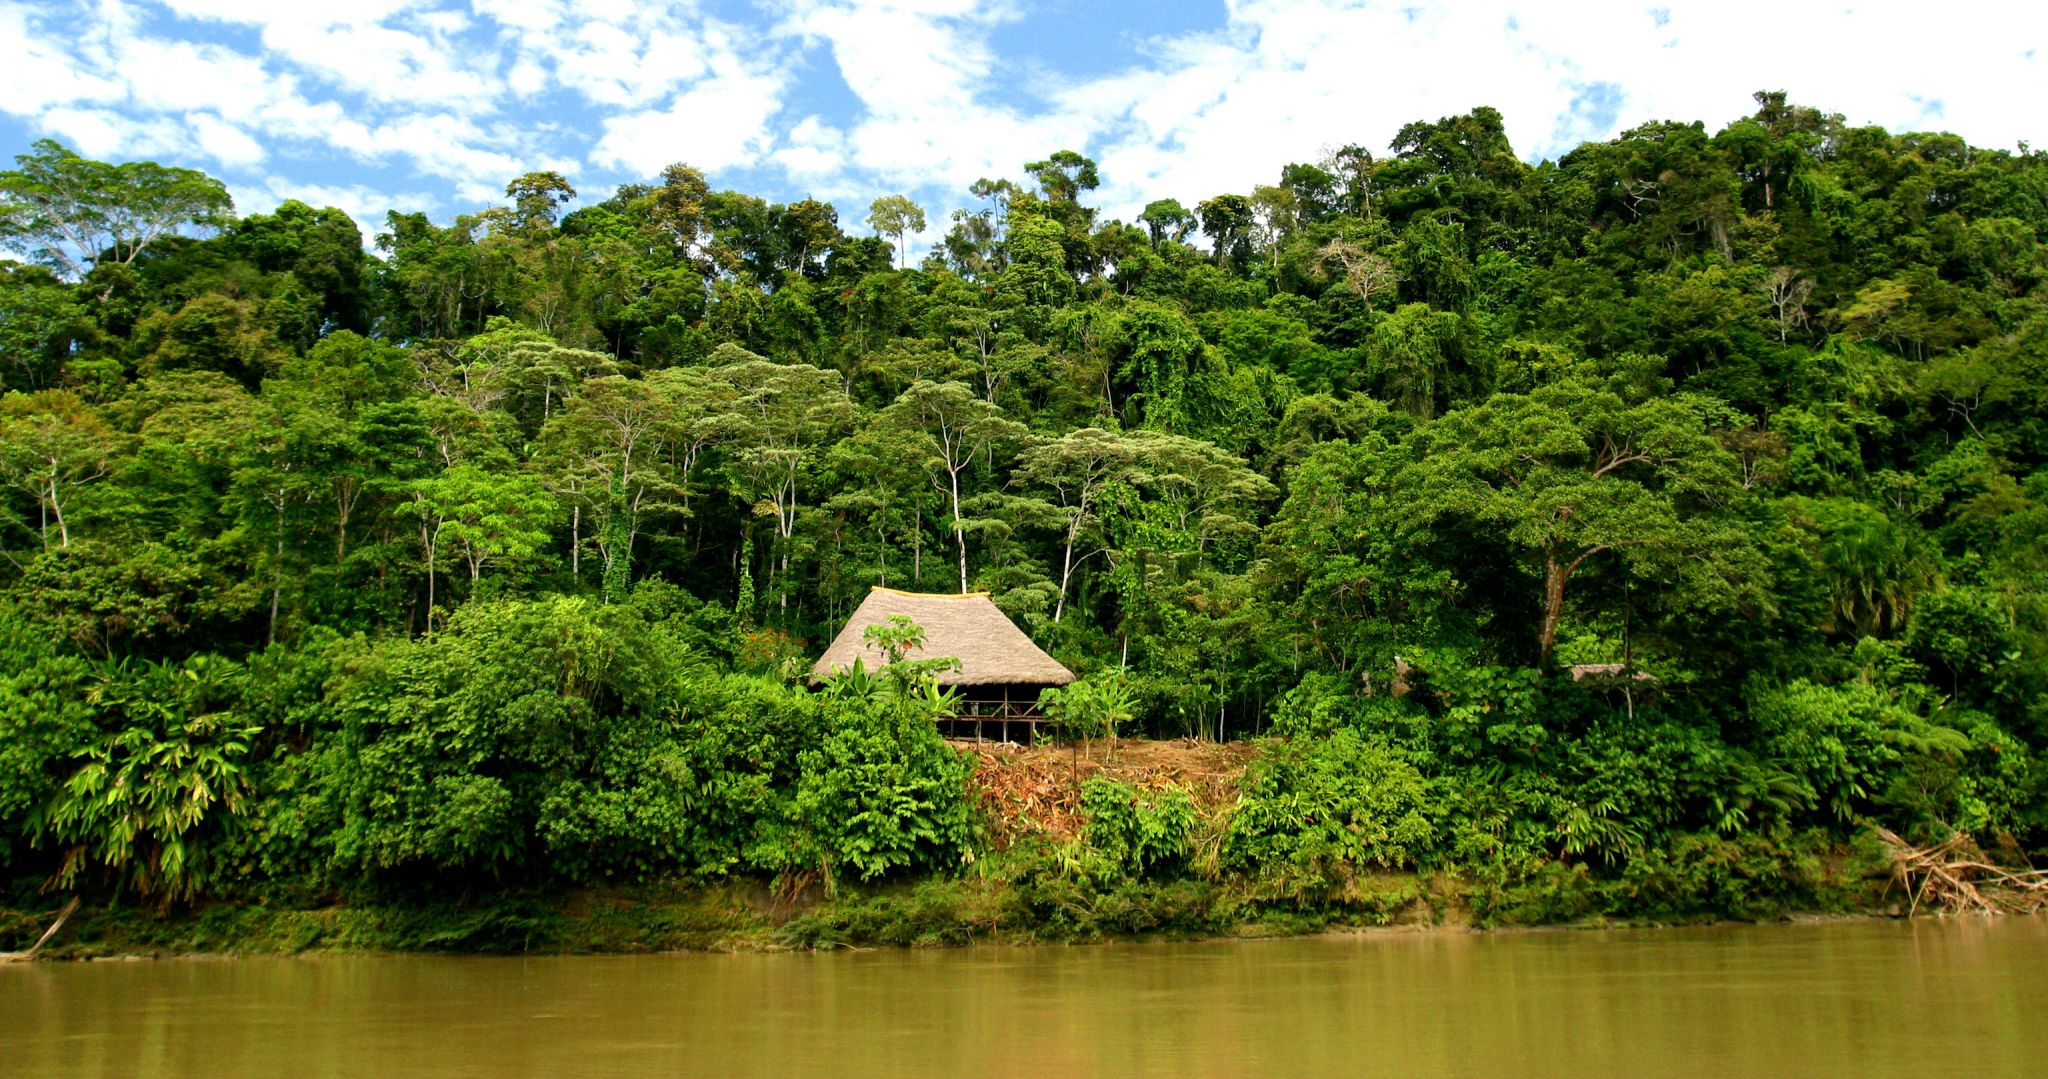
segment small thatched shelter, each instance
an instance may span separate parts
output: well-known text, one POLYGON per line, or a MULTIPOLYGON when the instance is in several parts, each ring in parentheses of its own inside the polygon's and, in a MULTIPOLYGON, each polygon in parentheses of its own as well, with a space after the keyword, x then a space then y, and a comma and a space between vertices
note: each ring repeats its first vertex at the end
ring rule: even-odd
POLYGON ((1041 718, 1035 705, 1042 689, 1073 683, 1076 675, 1041 649, 989 600, 987 593, 927 594, 875 587, 849 618, 811 670, 812 681, 821 682, 859 660, 867 670, 878 670, 888 663, 887 653, 864 642, 864 630, 900 614, 924 629, 926 644, 910 653, 908 659, 958 658, 959 670, 937 672, 936 682, 958 689, 962 698, 961 719, 947 722, 951 733, 981 737, 986 733, 1009 739, 1013 734, 1029 740, 1041 718))

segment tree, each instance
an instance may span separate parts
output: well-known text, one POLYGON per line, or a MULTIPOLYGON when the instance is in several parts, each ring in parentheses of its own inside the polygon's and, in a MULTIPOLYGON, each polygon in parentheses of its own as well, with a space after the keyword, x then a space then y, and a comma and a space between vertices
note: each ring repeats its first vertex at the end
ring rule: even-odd
POLYGON ((898 266, 907 265, 907 234, 922 233, 926 226, 926 218, 923 209, 905 195, 890 195, 877 198, 871 204, 868 223, 880 235, 893 238, 898 248, 898 266))
POLYGON ((1167 242, 1183 242, 1196 226, 1198 220, 1175 199, 1160 199, 1147 204, 1137 219, 1147 228, 1151 246, 1156 250, 1167 242))
POLYGON ((701 368, 674 368, 650 373, 643 380, 610 375, 589 379, 541 429, 532 463, 549 489, 566 501, 570 512, 571 576, 580 581, 586 517, 602 561, 602 574, 610 598, 622 598, 631 580, 631 562, 647 518, 668 513, 682 517, 687 530, 697 468, 704 450, 727 437, 728 413, 737 399, 732 387, 701 368))
POLYGON ((1447 363, 1447 356, 1457 339, 1459 319, 1455 314, 1435 310, 1424 304, 1406 304, 1376 323, 1369 349, 1386 398, 1400 410, 1425 421, 1433 417, 1447 363))
POLYGON ((1060 150, 1043 160, 1027 163, 1024 168, 1039 184, 1044 197, 1050 202, 1071 204, 1077 202, 1081 192, 1094 190, 1101 182, 1096 162, 1072 150, 1060 150))
POLYGON ((1394 417, 1378 402, 1362 399, 1365 424, 1341 438, 1315 443, 1287 473, 1287 497, 1266 525, 1253 575, 1257 587, 1280 605, 1275 620, 1297 663, 1314 662, 1340 672, 1384 670, 1393 663, 1388 650, 1402 642, 1438 638, 1441 615, 1454 615, 1455 584, 1451 572, 1427 559, 1410 556, 1398 542, 1403 517, 1391 508, 1392 479, 1406 462, 1405 449, 1386 437, 1394 417))
POLYGON ((1251 255, 1250 231, 1255 219, 1251 201, 1242 195, 1224 194, 1198 203, 1196 211, 1203 233, 1213 239, 1215 257, 1219 263, 1241 270, 1251 255))
POLYGON ((194 170, 164 167, 151 162, 133 162, 116 165, 82 158, 54 140, 42 139, 33 144, 33 152, 16 156, 17 169, 0 172, 0 244, 20 247, 44 264, 81 279, 100 265, 133 263, 154 242, 181 229, 219 227, 231 220, 232 200, 221 182, 194 170))
POLYGON ((1772 305, 1781 343, 1786 340, 1790 331, 1806 324, 1808 316, 1804 304, 1815 286, 1811 279, 1802 277, 1789 267, 1780 266, 1773 269, 1760 287, 1772 305))
POLYGON ((843 238, 836 209, 828 203, 806 198, 771 210, 774 231, 782 248, 782 272, 813 278, 822 278, 822 262, 829 249, 843 238))
POLYGON ((1023 425, 1003 416, 999 408, 980 398, 961 383, 914 383, 879 418, 885 424, 921 433, 926 466, 935 487, 948 496, 957 551, 960 593, 968 592, 968 530, 987 526, 987 522, 968 520, 962 511, 961 474, 998 442, 1021 440, 1027 432, 1023 425))
POLYGON ((780 605, 787 607, 789 572, 803 486, 813 463, 829 440, 852 421, 854 409, 836 373, 805 364, 775 364, 743 353, 710 373, 730 388, 737 400, 724 417, 721 434, 733 447, 726 456, 728 473, 736 492, 757 514, 774 518, 780 605))
POLYGON ((290 280, 319 297, 319 315, 329 327, 363 333, 371 329, 370 265, 359 226, 347 213, 332 207, 317 209, 296 200, 285 200, 270 214, 248 215, 236 221, 223 234, 234 250, 266 274, 290 274, 290 280))
MULTIPOLYGON (((857 540, 847 535, 848 547, 855 549, 871 535, 873 539, 872 580, 885 587, 891 584, 893 555, 899 546, 908 548, 910 559, 908 579, 897 582, 914 590, 922 585, 924 524, 934 501, 940 496, 925 470, 922 431, 870 423, 831 449, 828 470, 842 479, 837 490, 824 501, 826 512, 864 523, 857 540)), ((869 566, 842 555, 842 570, 850 580, 869 576, 869 566)))
POLYGON ((1298 201, 1290 188, 1263 184, 1255 189, 1248 201, 1257 224, 1261 243, 1269 254, 1271 264, 1277 271, 1282 241, 1293 232, 1300 209, 1298 201))
POLYGON ((56 527, 59 548, 71 545, 71 519, 66 516, 66 502, 77 489, 107 477, 119 448, 117 437, 93 408, 67 390, 45 390, 33 394, 11 393, 0 399, 0 481, 34 498, 40 515, 34 529, 47 550, 51 524, 56 527))
POLYGON ((663 170, 662 183, 648 195, 647 217, 657 232, 666 240, 673 257, 688 265, 696 265, 703 257, 703 244, 710 227, 710 188, 702 172, 685 164, 675 163, 663 170))
POLYGON ((517 230, 528 235, 538 235, 554 229, 560 208, 576 198, 575 188, 559 173, 551 171, 535 171, 526 173, 509 183, 505 191, 506 196, 514 201, 514 218, 517 230))
POLYGON ((1126 435, 1097 428, 1084 428, 1028 448, 1022 456, 1017 478, 1054 491, 1064 523, 1058 597, 1053 622, 1061 622, 1075 571, 1080 564, 1105 549, 1101 548, 1076 556, 1077 547, 1086 538, 1099 536, 1100 525, 1099 502, 1105 485, 1128 478, 1139 449, 1126 435))
POLYGON ((1399 275, 1391 260, 1357 242, 1341 238, 1329 240, 1317 251, 1320 270, 1333 264, 1340 270, 1343 285, 1357 297, 1369 313, 1372 309, 1372 297, 1392 290, 1399 285, 1399 275))
POLYGON ((1280 186, 1291 194, 1298 225, 1304 226, 1322 221, 1340 212, 1339 178, 1328 168, 1312 164, 1290 163, 1282 168, 1280 186))
POLYGON ((44 269, 0 261, 0 390, 36 391, 57 386, 65 362, 92 333, 88 308, 78 302, 74 289, 63 284, 44 269))
POLYGON ((493 473, 466 463, 415 484, 409 509, 419 520, 422 547, 427 560, 429 612, 433 608, 435 562, 438 551, 451 547, 467 567, 472 590, 488 564, 534 558, 545 548, 559 506, 535 478, 517 473, 493 473))
POLYGON ((1147 301, 1134 301, 1123 308, 1118 328, 1124 358, 1121 373, 1136 383, 1136 390, 1126 398, 1126 414, 1134 404, 1145 427, 1187 433, 1197 426, 1196 419, 1212 401, 1208 389, 1216 368, 1216 353, 1204 342, 1199 328, 1178 307, 1147 301))
POLYGON ((1480 405, 1449 413, 1419 434, 1422 458, 1400 476, 1411 530, 1438 534, 1475 524, 1495 527, 1494 538, 1537 569, 1541 617, 1535 633, 1541 656, 1548 659, 1555 644, 1570 581, 1589 561, 1603 555, 1618 556, 1627 572, 1668 585, 1686 602, 1706 611, 1765 605, 1766 568, 1752 534, 1729 514, 1743 496, 1738 462, 1712 435, 1716 410, 1709 401, 1686 397, 1656 398, 1634 404, 1584 381, 1567 380, 1524 395, 1499 394, 1480 405))
MULTIPOLYGON (((952 707, 933 677, 936 673, 958 671, 962 662, 956 657, 932 657, 915 660, 907 659, 910 652, 923 650, 928 642, 925 629, 906 615, 889 615, 884 622, 866 626, 861 634, 864 647, 879 649, 887 656, 881 673, 890 687, 899 696, 913 699, 920 696, 936 704, 945 702, 943 706, 949 713, 952 707)), ((836 686, 835 690, 849 689, 849 677, 836 686)), ((857 657, 854 663, 858 668, 861 662, 857 657)))
POLYGON ((282 466, 292 474, 292 484, 315 498, 314 487, 322 487, 333 515, 334 562, 339 565, 348 555, 350 530, 366 503, 400 494, 406 481, 420 472, 427 434, 413 399, 418 374, 411 357, 397 347, 340 330, 320 342, 307 356, 288 359, 276 376, 265 383, 263 396, 274 408, 283 428, 282 466))
POLYGON ((1023 193, 1018 186, 1009 180, 980 178, 970 185, 970 194, 991 204, 987 212, 991 215, 997 242, 1001 241, 1007 226, 1010 205, 1023 193))
POLYGON ((1257 506, 1277 494, 1274 484, 1248 466, 1243 459, 1210 442, 1178 434, 1143 429, 1128 435, 1133 452, 1132 468, 1127 477, 1157 514, 1155 519, 1168 527, 1199 556, 1229 536, 1250 536, 1256 530, 1252 520, 1257 506))
POLYGON ((1067 736, 1081 738, 1084 754, 1092 758, 1092 740, 1104 736, 1109 742, 1107 757, 1114 759, 1118 732, 1135 718, 1138 704, 1122 669, 1110 668, 1061 687, 1042 690, 1039 704, 1054 729, 1067 736))
POLYGON ((1012 230, 1007 246, 1009 262, 996 284, 996 292, 1001 299, 1025 307, 1049 308, 1064 302, 1074 295, 1077 282, 1068 267, 1065 245, 1067 231, 1062 224, 1045 215, 1019 216, 1012 230))
POLYGON ((153 312, 136 326, 133 335, 136 345, 149 351, 138 368, 148 374, 181 369, 217 370, 233 377, 252 390, 284 363, 290 352, 271 327, 266 325, 256 304, 216 294, 204 294, 189 301, 174 311, 153 312))
POLYGON ((676 433, 672 398, 654 381, 608 375, 587 380, 539 434, 539 459, 555 489, 572 498, 572 566, 580 578, 580 548, 585 507, 592 511, 593 536, 602 559, 605 581, 629 582, 633 551, 645 517, 681 503, 682 494, 664 444, 676 433))

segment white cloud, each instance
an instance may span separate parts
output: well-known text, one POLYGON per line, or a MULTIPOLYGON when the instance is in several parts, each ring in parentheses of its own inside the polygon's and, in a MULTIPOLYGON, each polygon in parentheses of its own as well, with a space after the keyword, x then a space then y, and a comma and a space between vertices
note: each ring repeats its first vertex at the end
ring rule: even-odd
MULTIPOLYGON (((826 45, 841 77, 861 102, 863 114, 847 128, 845 169, 867 176, 883 190, 930 186, 957 192, 980 177, 1014 174, 1022 162, 1063 146, 1081 146, 1095 133, 1086 117, 1057 107, 1034 115, 989 100, 989 93, 1007 72, 987 42, 994 29, 1020 16, 1017 7, 961 0, 803 0, 792 5, 778 32, 826 45)), ((820 156, 799 151, 788 160, 808 178, 826 175, 820 156)))
POLYGON ((845 133, 819 116, 813 115, 804 118, 790 131, 785 144, 768 156, 792 177, 814 181, 824 180, 842 172, 845 164, 847 147, 845 133))
POLYGON ((0 110, 97 156, 150 155, 216 165, 249 191, 289 182, 355 199, 364 214, 383 187, 432 187, 443 206, 499 202, 504 182, 528 169, 555 168, 589 189, 615 179, 644 179, 676 159, 714 170, 769 168, 792 190, 843 200, 850 221, 873 195, 908 190, 929 203, 959 200, 978 176, 1020 176, 1022 163, 1064 146, 1101 161, 1107 212, 1127 218, 1152 197, 1198 199, 1275 180, 1280 166, 1353 141, 1381 154, 1402 123, 1497 106, 1519 152, 1551 156, 1651 119, 1704 120, 1711 129, 1750 111, 1752 90, 1785 88, 1796 101, 1846 113, 1850 122, 1954 130, 1982 146, 2048 141, 2037 103, 2048 97, 2048 4, 1981 4, 1930 17, 1924 6, 1881 0, 1812 5, 1773 0, 1613 0, 1535 5, 1496 0, 1227 0, 1222 24, 1123 45, 1125 61, 1105 74, 1060 75, 1061 55, 1004 56, 996 44, 1017 20, 1065 18, 1014 0, 754 0, 753 9, 698 0, 355 0, 340 6, 282 0, 0 0, 0 110), (301 170, 360 168, 417 173, 389 183, 306 184, 301 170))
POLYGON ((220 0, 173 0, 165 6, 176 16, 254 27, 267 47, 255 55, 224 44, 164 36, 177 22, 146 23, 135 6, 109 2, 36 12, 0 7, 1 60, 0 106, 74 142, 80 151, 97 156, 155 156, 211 159, 231 174, 263 164, 280 144, 300 150, 336 150, 366 162, 409 161, 418 171, 449 180, 460 197, 495 201, 506 179, 530 168, 570 168, 574 158, 541 147, 536 130, 486 118, 503 94, 490 70, 497 59, 457 46, 452 37, 469 23, 466 14, 425 12, 417 2, 365 0, 344 12, 324 13, 297 5, 220 0), (382 24, 392 18, 408 21, 401 29, 382 24))
POLYGON ((717 169, 752 164, 768 152, 773 138, 767 122, 780 107, 781 79, 775 75, 758 73, 724 63, 724 69, 675 98, 667 107, 613 115, 604 120, 604 133, 590 154, 596 164, 620 167, 640 176, 650 176, 673 162, 686 161, 700 168, 717 169))
POLYGON ((104 102, 118 99, 123 94, 118 82, 80 67, 61 46, 32 35, 26 7, 0 6, 0 111, 16 114, 34 114, 59 103, 104 102))
POLYGON ((493 73, 495 57, 475 54, 454 38, 470 26, 466 14, 411 0, 367 0, 342 6, 249 0, 166 0, 163 6, 185 17, 249 27, 258 30, 269 58, 285 61, 318 79, 385 105, 430 100, 443 110, 490 111, 502 86, 493 73))
POLYGON ((200 148, 216 160, 229 167, 245 168, 260 163, 267 155, 263 146, 245 131, 212 114, 198 113, 190 116, 189 121, 193 136, 200 148))
POLYGON ((118 153, 167 154, 181 148, 185 141, 179 126, 161 118, 138 118, 108 109, 66 106, 48 110, 41 118, 45 127, 61 136, 77 152, 89 157, 108 157, 118 153))

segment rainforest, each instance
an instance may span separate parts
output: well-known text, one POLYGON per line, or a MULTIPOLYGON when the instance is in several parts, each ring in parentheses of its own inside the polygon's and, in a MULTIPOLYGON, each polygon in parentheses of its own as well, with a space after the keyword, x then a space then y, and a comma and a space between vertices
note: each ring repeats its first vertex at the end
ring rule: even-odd
POLYGON ((1531 165, 1484 107, 1274 167, 1272 184, 1110 217, 1095 161, 1065 149, 974 185, 947 221, 900 195, 855 208, 721 191, 687 163, 605 194, 544 171, 506 179, 505 200, 445 223, 393 211, 369 243, 348 215, 295 202, 239 217, 220 181, 171 164, 95 162, 45 140, 1 176, 0 473, 0 949, 26 949, 73 896, 72 947, 594 949, 1267 933, 1416 919, 1490 924, 1759 917, 1900 907, 1903 850, 2023 870, 2048 837, 2048 155, 1869 127, 1766 91, 1733 123, 1657 122, 1531 165), (871 587, 980 593, 1081 679, 1045 701, 1062 740, 1023 751, 945 741, 935 723, 958 704, 913 664, 810 685, 810 664, 871 587))

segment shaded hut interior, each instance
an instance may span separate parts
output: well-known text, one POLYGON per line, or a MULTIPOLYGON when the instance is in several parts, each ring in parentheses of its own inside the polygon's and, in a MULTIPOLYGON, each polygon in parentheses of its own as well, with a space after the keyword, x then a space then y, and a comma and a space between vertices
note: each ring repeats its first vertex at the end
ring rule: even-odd
POLYGON ((1072 672, 1042 650, 983 593, 949 594, 913 593, 876 586, 860 604, 812 668, 811 681, 818 684, 859 661, 869 670, 879 670, 890 661, 885 651, 864 642, 867 627, 885 624, 893 616, 905 616, 924 630, 925 644, 905 657, 910 660, 953 658, 961 663, 957 670, 936 672, 935 681, 959 692, 960 716, 938 722, 947 737, 1027 743, 1035 739, 1044 720, 1036 705, 1043 689, 1067 685, 1076 679, 1072 672))

